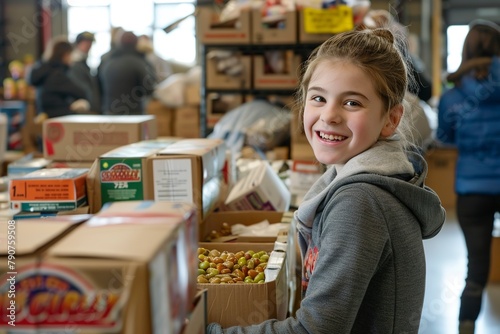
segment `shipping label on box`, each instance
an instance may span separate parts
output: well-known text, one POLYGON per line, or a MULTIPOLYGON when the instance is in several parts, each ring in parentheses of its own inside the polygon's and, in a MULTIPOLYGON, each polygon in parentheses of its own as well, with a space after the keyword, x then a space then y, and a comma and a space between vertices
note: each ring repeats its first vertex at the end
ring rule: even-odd
POLYGON ((73 169, 56 168, 52 169, 43 169, 35 171, 10 181, 10 190, 11 208, 16 210, 27 211, 58 211, 73 210, 87 203, 86 188, 86 177, 89 169, 73 169))

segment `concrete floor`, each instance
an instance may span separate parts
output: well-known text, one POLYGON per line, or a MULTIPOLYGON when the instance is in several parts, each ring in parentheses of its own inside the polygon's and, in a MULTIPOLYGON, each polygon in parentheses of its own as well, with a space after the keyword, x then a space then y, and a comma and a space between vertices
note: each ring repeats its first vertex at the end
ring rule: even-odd
MULTIPOLYGON (((466 253, 465 244, 461 230, 457 222, 454 210, 447 210, 447 220, 441 232, 432 239, 424 241, 427 258, 427 286, 419 334, 451 334, 458 333, 458 314, 460 302, 460 295, 463 289, 466 272, 466 253)), ((500 284, 496 284, 489 284, 486 290, 481 313, 476 324, 476 334, 500 334, 500 284)))

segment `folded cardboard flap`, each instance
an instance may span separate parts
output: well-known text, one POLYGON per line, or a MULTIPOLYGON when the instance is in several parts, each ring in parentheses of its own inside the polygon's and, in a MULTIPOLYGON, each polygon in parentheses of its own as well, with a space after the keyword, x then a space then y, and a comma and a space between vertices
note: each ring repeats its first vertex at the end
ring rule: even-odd
POLYGON ((165 218, 148 218, 148 224, 141 224, 140 220, 133 218, 128 219, 124 218, 118 218, 119 222, 103 225, 100 224, 92 225, 92 219, 82 226, 72 234, 61 240, 48 250, 47 254, 50 256, 65 257, 82 257, 101 258, 142 261, 148 261, 159 251, 159 247, 169 238, 174 237, 177 226, 173 224, 165 224, 165 218))
MULTIPOLYGON (((74 215, 76 216, 52 217, 54 218, 34 219, 20 223, 12 221, 0 221, 0 240, 8 241, 8 234, 10 230, 14 230, 16 238, 15 241, 15 248, 16 256, 33 255, 41 252, 55 242, 70 232, 80 224, 91 217, 90 215, 74 215)), ((0 256, 5 256, 9 253, 7 247, 8 243, 1 242, 2 246, 0 249, 0 256)))

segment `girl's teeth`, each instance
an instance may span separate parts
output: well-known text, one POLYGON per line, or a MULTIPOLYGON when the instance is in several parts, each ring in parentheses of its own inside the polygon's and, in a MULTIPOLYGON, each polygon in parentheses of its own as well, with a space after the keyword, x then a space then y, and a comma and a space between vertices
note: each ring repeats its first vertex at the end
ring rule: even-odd
POLYGON ((320 137, 324 139, 327 139, 333 141, 339 141, 344 139, 346 137, 335 135, 328 135, 324 133, 320 132, 320 137))

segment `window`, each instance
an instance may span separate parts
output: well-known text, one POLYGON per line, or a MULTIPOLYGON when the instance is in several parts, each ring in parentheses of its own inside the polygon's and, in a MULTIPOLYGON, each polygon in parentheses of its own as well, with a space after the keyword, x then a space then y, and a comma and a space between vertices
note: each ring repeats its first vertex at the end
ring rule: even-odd
POLYGON ((111 39, 110 32, 112 27, 121 27, 138 35, 146 34, 152 37, 156 53, 164 59, 190 66, 195 65, 196 56, 195 20, 193 15, 195 8, 195 0, 67 0, 68 6, 68 37, 72 42, 78 33, 85 31, 95 33, 96 41, 91 50, 88 62, 91 67, 95 69, 99 65, 101 55, 109 50, 111 39), (179 22, 175 29, 167 33, 164 28, 176 22, 179 22))
POLYGON ((469 29, 468 25, 452 25, 447 28, 447 69, 446 69, 448 73, 452 73, 456 71, 460 65, 463 46, 466 34, 468 33, 469 29))

